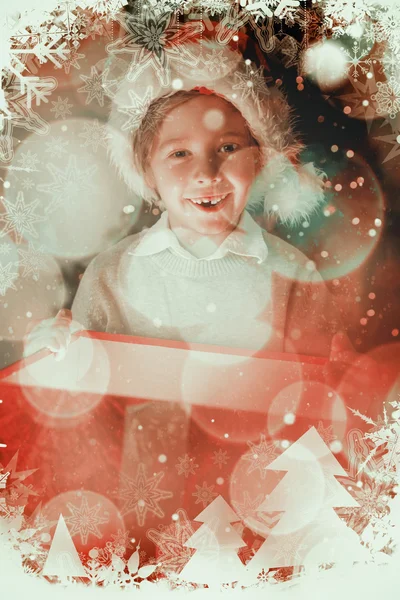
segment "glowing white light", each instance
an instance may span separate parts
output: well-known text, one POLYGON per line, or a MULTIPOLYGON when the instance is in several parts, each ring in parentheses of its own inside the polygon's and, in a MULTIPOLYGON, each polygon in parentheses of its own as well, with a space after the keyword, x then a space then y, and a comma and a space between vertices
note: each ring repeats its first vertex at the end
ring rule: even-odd
POLYGON ((337 454, 341 452, 343 447, 341 442, 339 441, 341 440, 334 440, 330 445, 330 449, 333 454, 337 454))
POLYGON ((225 119, 224 115, 222 111, 217 109, 211 109, 205 113, 203 119, 203 123, 205 127, 211 131, 214 131, 220 129, 224 123, 225 119))
POLYGON ((348 67, 348 60, 344 52, 338 44, 333 41, 330 40, 318 43, 308 48, 304 54, 303 66, 305 74, 315 81, 323 89, 334 88, 346 79, 348 67))
POLYGON ((285 414, 283 418, 284 423, 288 425, 291 425, 295 423, 296 418, 294 413, 289 412, 285 414))
POLYGON ((178 90, 182 89, 183 85, 183 81, 181 79, 177 78, 176 78, 172 80, 172 87, 174 90, 178 90))

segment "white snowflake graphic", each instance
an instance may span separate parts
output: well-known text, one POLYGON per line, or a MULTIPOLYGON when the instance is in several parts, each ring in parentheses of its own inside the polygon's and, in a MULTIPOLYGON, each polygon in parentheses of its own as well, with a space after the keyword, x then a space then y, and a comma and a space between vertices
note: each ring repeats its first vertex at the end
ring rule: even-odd
POLYGON ((99 104, 102 108, 104 105, 104 98, 105 94, 104 89, 102 83, 102 74, 98 72, 96 66, 91 66, 91 76, 82 75, 78 76, 85 82, 85 85, 76 90, 81 93, 87 93, 85 104, 87 105, 91 103, 95 98, 99 104))
POLYGON ((37 222, 41 222, 46 221, 44 217, 35 214, 35 210, 40 200, 34 200, 29 204, 25 204, 24 195, 22 191, 19 191, 15 202, 4 199, 2 201, 6 209, 6 213, 0 214, 0 221, 5 221, 5 226, 0 233, 0 238, 10 233, 10 232, 14 232, 16 237, 17 243, 20 243, 22 236, 28 234, 36 238, 39 236, 33 226, 37 222))
POLYGON ((62 99, 59 95, 56 101, 51 101, 54 107, 49 111, 55 113, 55 118, 61 118, 65 120, 67 116, 72 115, 70 110, 73 106, 73 104, 69 104, 68 98, 62 99))
POLYGON ((190 53, 185 46, 184 42, 198 35, 204 28, 203 23, 187 23, 182 26, 177 20, 176 15, 168 14, 157 15, 150 8, 139 15, 121 15, 117 17, 123 27, 127 33, 123 38, 111 43, 107 47, 107 51, 112 54, 123 53, 133 54, 132 66, 127 79, 133 82, 148 68, 153 68, 162 86, 168 86, 170 82, 171 63, 185 61, 185 64, 195 66, 198 62, 198 58, 190 53))
POLYGON ((223 465, 227 464, 228 458, 229 458, 227 452, 228 451, 224 451, 221 449, 217 450, 219 451, 214 451, 213 462, 216 465, 221 469, 223 465))
POLYGON ((46 254, 43 251, 45 247, 42 246, 36 250, 32 242, 30 242, 27 250, 20 247, 18 248, 18 252, 21 257, 19 264, 25 268, 22 274, 22 278, 32 274, 32 278, 36 281, 39 280, 39 270, 48 271, 47 258, 46 254))
POLYGON ((21 169, 29 171, 33 171, 37 170, 36 167, 40 162, 40 160, 37 155, 38 154, 34 154, 29 150, 25 153, 21 153, 21 156, 18 160, 19 166, 20 164, 21 169))
POLYGON ((83 147, 90 147, 96 153, 100 145, 106 149, 106 141, 105 128, 103 124, 102 126, 96 118, 92 122, 84 122, 83 126, 85 130, 78 135, 84 139, 83 147))
POLYGON ((68 210, 70 202, 76 202, 76 199, 85 196, 89 193, 93 193, 95 189, 93 182, 93 178, 98 169, 97 165, 88 166, 80 168, 77 165, 77 157, 71 154, 66 168, 61 168, 51 163, 46 165, 48 170, 54 179, 51 183, 37 185, 38 191, 47 193, 51 195, 51 199, 45 210, 48 215, 54 212, 60 206, 64 206, 68 210))
POLYGON ((378 92, 372 96, 372 99, 377 101, 377 114, 388 114, 393 120, 400 109, 400 83, 397 78, 391 76, 387 83, 378 81, 376 84, 378 89, 378 92))
POLYGON ((371 7, 369 4, 368 0, 324 0, 324 8, 326 15, 336 20, 346 23, 350 23, 362 17, 362 15, 366 15, 371 16, 371 7))
POLYGON ((103 536, 98 527, 99 525, 108 523, 109 521, 108 517, 98 515, 99 512, 102 507, 100 503, 89 507, 88 499, 84 495, 82 498, 80 507, 74 506, 71 502, 67 503, 67 506, 72 515, 65 518, 71 537, 79 533, 82 545, 86 545, 90 534, 94 536, 100 540, 103 536))
POLYGON ((217 493, 213 491, 215 486, 214 485, 208 486, 204 481, 202 486, 195 484, 196 492, 192 492, 192 496, 196 497, 196 501, 195 504, 202 503, 204 507, 212 501, 217 495, 217 493))
POLYGON ((121 511, 123 516, 135 511, 137 520, 139 526, 144 526, 148 511, 161 518, 165 515, 158 503, 162 500, 167 499, 172 497, 173 493, 157 488, 164 476, 163 472, 156 473, 147 479, 145 464, 139 464, 137 471, 136 479, 134 480, 122 473, 122 485, 120 490, 114 494, 124 501, 121 511))
POLYGON ((193 8, 199 7, 205 10, 209 15, 213 16, 222 14, 226 13, 229 9, 231 5, 230 0, 195 0, 193 8))
POLYGON ((373 58, 370 56, 365 59, 365 50, 360 48, 360 43, 354 40, 351 50, 346 48, 341 48, 347 58, 350 69, 349 70, 349 75, 355 79, 359 78, 361 74, 367 74, 371 69, 373 58))
POLYGON ((210 73, 216 72, 217 73, 223 73, 225 69, 225 64, 228 59, 224 54, 224 50, 218 50, 212 49, 210 53, 206 53, 206 58, 202 57, 202 61, 204 65, 210 73))
POLYGON ((13 289, 17 292, 17 289, 13 282, 18 277, 18 273, 10 270, 13 268, 13 263, 9 262, 4 268, 0 263, 0 295, 3 297, 8 289, 13 289))
POLYGON ((0 244, 0 256, 5 256, 9 255, 12 249, 11 244, 10 244, 7 242, 3 242, 1 243, 0 244))
POLYGON ((52 136, 49 141, 45 142, 46 148, 45 152, 48 153, 57 158, 60 158, 63 154, 67 153, 67 147, 69 144, 68 140, 63 140, 63 138, 59 136, 52 136))
POLYGON ((186 479, 190 473, 195 474, 195 470, 199 465, 195 464, 195 459, 191 457, 187 454, 182 457, 178 457, 178 463, 175 465, 179 475, 184 475, 186 479))
POLYGON ((107 23, 111 20, 115 20, 118 13, 121 9, 123 5, 122 0, 94 0, 91 4, 92 10, 105 18, 107 23))
POLYGON ((35 185, 33 180, 29 178, 24 178, 21 183, 21 187, 25 190, 28 191, 34 188, 35 185))
POLYGON ((251 450, 243 456, 243 459, 251 463, 246 472, 249 474, 256 470, 260 471, 261 478, 265 479, 267 472, 266 468, 277 455, 276 450, 276 446, 274 442, 267 443, 264 434, 260 434, 260 440, 259 445, 249 441, 247 444, 251 450))

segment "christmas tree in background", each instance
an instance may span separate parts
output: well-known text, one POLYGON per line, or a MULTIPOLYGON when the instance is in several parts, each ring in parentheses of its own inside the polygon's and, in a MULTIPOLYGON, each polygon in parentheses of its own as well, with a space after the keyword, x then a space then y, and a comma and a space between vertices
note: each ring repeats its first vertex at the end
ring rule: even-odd
POLYGON ((60 514, 56 529, 46 561, 41 575, 53 577, 57 576, 62 582, 73 577, 86 577, 86 573, 80 560, 79 556, 65 522, 62 514, 60 514))
POLYGON ((237 550, 246 545, 231 524, 240 520, 236 514, 220 495, 211 504, 196 517, 196 521, 200 521, 204 524, 185 542, 184 546, 197 549, 195 553, 180 573, 179 578, 191 583, 214 584, 230 583, 239 580, 244 574, 244 566, 237 554, 237 550))
POLYGON ((244 581, 254 581, 262 570, 266 571, 271 568, 298 566, 302 565, 308 568, 316 568, 320 565, 334 563, 344 563, 349 564, 362 558, 365 554, 357 534, 345 525, 333 508, 346 507, 358 507, 358 504, 334 477, 339 476, 346 476, 346 473, 313 426, 305 434, 269 465, 266 469, 287 472, 272 492, 260 506, 258 510, 267 512, 278 511, 284 513, 256 554, 246 566, 246 576, 244 581))

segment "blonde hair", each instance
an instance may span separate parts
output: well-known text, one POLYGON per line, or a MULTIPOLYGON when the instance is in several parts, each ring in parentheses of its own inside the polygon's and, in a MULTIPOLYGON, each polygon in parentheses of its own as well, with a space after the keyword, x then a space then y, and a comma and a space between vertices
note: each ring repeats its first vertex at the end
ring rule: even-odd
MULTIPOLYGON (((151 103, 135 135, 133 151, 135 166, 145 180, 149 167, 149 160, 156 132, 171 110, 187 102, 193 98, 197 98, 202 93, 198 90, 193 89, 188 91, 182 90, 161 97, 151 103)), ((251 145, 260 146, 258 142, 253 135, 246 120, 247 127, 251 141, 251 145)), ((240 112, 234 105, 224 98, 222 99, 240 114, 240 112)), ((154 198, 145 198, 149 201, 154 201, 154 198)), ((217 94, 213 93, 209 95, 217 96, 217 94)), ((158 203, 161 200, 157 198, 158 203)))

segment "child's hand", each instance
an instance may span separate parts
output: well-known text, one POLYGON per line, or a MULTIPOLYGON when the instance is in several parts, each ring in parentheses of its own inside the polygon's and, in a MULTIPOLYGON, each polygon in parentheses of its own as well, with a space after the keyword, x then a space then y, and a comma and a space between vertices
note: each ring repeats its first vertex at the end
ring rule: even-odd
POLYGON ((375 387, 381 376, 379 364, 367 354, 357 353, 354 349, 345 332, 337 332, 332 339, 329 361, 325 367, 325 375, 327 383, 332 387, 336 387, 345 373, 351 368, 351 377, 353 386, 365 389, 375 387))
POLYGON ((55 353, 57 362, 65 357, 71 338, 71 334, 72 314, 70 310, 66 309, 61 309, 54 318, 43 320, 36 324, 30 332, 23 338, 24 350, 24 357, 28 356, 44 348, 48 349, 55 353))

